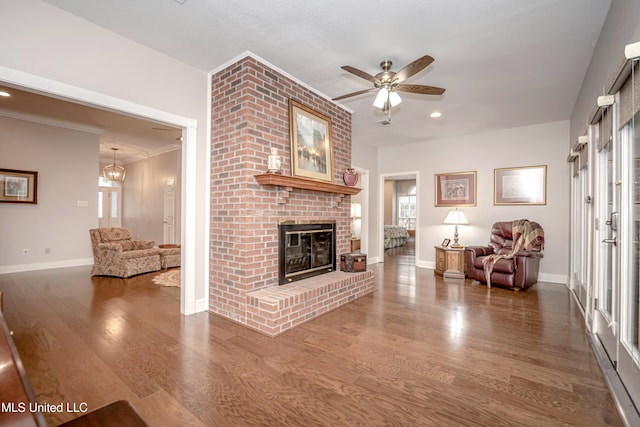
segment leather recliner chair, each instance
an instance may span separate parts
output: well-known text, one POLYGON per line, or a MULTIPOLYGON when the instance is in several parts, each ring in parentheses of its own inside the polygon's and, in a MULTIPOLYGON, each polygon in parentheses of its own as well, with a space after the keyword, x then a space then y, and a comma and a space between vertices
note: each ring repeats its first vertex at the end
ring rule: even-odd
MULTIPOLYGON (((542 242, 535 242, 529 250, 517 252, 512 259, 500 259, 496 262, 490 275, 491 286, 499 286, 517 290, 526 289, 537 282, 540 261, 543 256, 542 252, 543 246, 542 242)), ((466 246, 465 251, 468 278, 484 283, 486 282, 483 260, 490 254, 510 254, 513 248, 512 221, 495 222, 492 227, 490 241, 487 246, 466 246)))

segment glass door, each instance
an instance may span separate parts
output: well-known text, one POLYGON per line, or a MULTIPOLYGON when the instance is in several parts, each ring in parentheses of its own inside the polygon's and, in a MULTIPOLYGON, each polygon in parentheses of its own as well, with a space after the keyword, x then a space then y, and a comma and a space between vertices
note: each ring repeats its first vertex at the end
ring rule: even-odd
POLYGON ((621 379, 635 404, 640 404, 640 354, 639 343, 640 339, 639 314, 639 289, 640 285, 639 264, 640 258, 639 249, 640 219, 640 113, 638 113, 631 122, 622 129, 621 135, 622 149, 622 181, 621 190, 622 194, 620 230, 621 280, 621 293, 619 361, 618 371, 621 379))
POLYGON ((612 362, 615 366, 618 359, 618 295, 619 291, 618 246, 618 220, 619 185, 615 185, 617 181, 616 154, 616 138, 607 144, 598 154, 599 182, 600 186, 599 199, 599 216, 598 220, 599 234, 599 253, 598 278, 596 282, 594 325, 594 331, 602 343, 612 362))
POLYGON ((121 202, 120 189, 117 187, 99 187, 98 196, 98 214, 99 226, 100 228, 113 227, 121 227, 121 202))
MULTIPOLYGON (((577 276, 575 292, 582 307, 586 312, 587 306, 587 300, 588 270, 590 257, 589 254, 588 234, 589 222, 589 208, 590 198, 588 190, 588 166, 579 171, 578 180, 578 195, 579 199, 577 205, 579 209, 577 215, 578 219, 577 224, 578 235, 577 242, 577 252, 579 253, 577 266, 577 276)), ((586 148, 582 150, 586 151, 586 148)))

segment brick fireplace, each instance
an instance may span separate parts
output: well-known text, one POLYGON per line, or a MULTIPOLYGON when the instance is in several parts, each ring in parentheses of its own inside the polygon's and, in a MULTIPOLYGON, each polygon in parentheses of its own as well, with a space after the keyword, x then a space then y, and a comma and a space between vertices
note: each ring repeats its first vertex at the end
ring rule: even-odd
POLYGON ((300 82, 249 54, 224 67, 212 76, 211 111, 212 116, 211 147, 210 311, 272 336, 373 291, 373 272, 353 273, 333 272, 278 286, 278 224, 285 222, 335 221, 336 256, 350 250, 350 197, 331 191, 290 187, 285 185, 263 185, 255 177, 266 172, 269 151, 275 147, 282 157, 283 176, 291 176, 288 101, 293 99, 331 118, 335 184, 342 184, 342 174, 351 164, 351 114, 300 82))

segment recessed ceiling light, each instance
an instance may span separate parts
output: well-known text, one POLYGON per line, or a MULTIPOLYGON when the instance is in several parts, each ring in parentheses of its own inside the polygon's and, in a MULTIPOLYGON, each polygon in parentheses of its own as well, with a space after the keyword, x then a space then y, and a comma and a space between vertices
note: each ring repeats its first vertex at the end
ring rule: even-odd
POLYGON ((437 118, 442 116, 442 113, 437 111, 430 114, 431 119, 432 118, 437 118))
POLYGON ((5 97, 10 97, 11 95, 7 92, 3 90, 0 90, 0 96, 5 97))

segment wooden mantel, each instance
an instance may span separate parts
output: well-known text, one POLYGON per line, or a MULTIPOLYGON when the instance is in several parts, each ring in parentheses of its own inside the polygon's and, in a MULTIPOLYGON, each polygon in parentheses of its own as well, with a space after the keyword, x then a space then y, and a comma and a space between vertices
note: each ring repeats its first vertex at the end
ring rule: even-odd
POLYGON ((342 195, 353 195, 357 194, 362 190, 359 188, 319 181, 302 177, 297 177, 274 174, 260 174, 254 176, 257 182, 262 185, 269 185, 281 187, 287 187, 317 191, 342 195))

